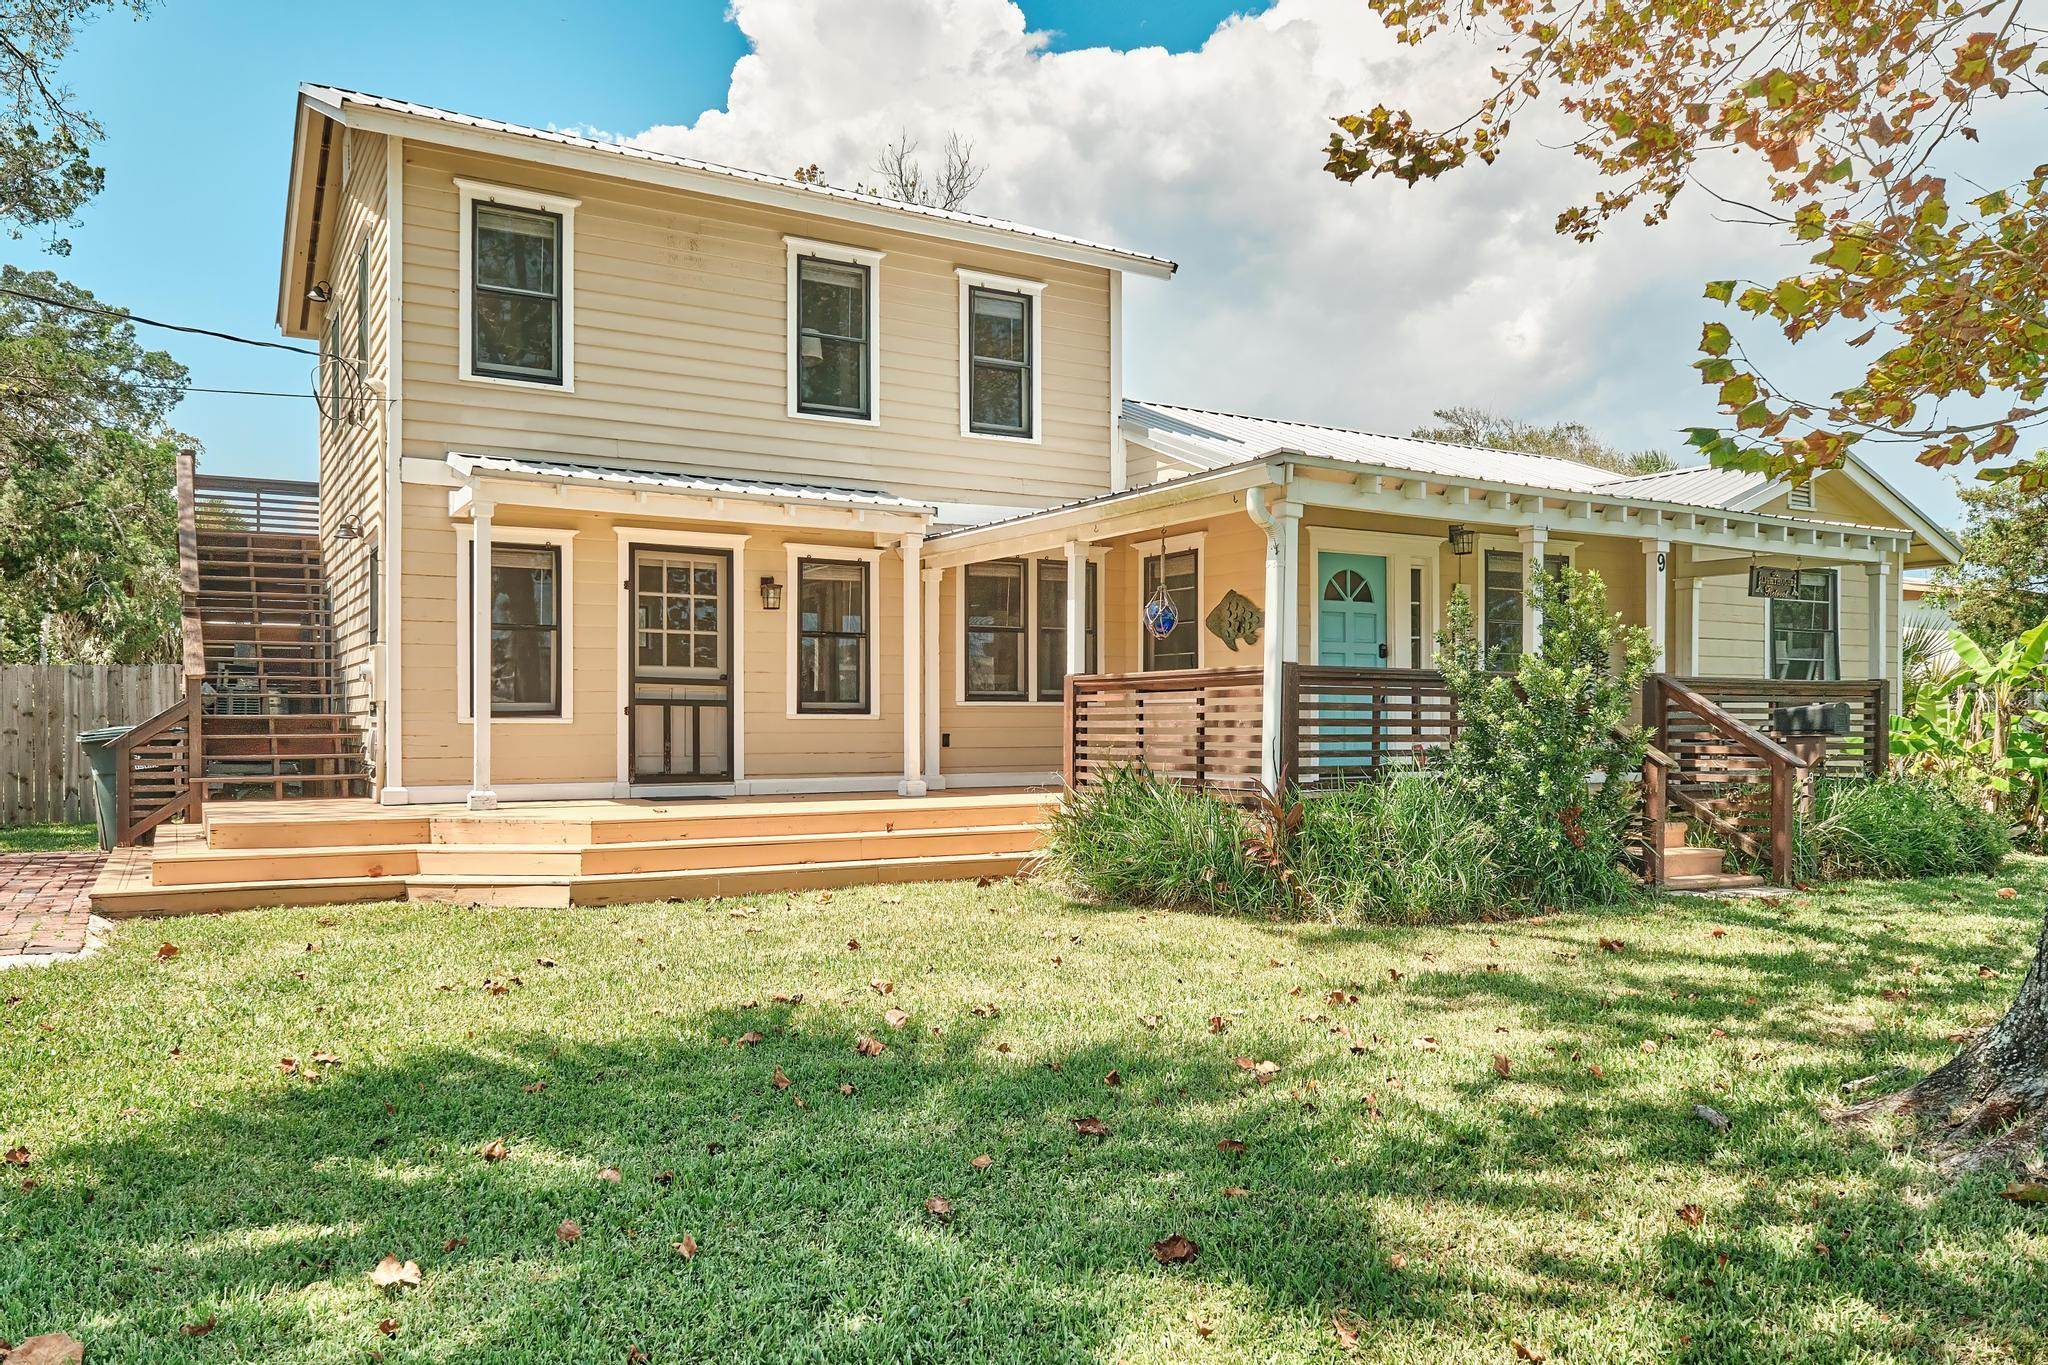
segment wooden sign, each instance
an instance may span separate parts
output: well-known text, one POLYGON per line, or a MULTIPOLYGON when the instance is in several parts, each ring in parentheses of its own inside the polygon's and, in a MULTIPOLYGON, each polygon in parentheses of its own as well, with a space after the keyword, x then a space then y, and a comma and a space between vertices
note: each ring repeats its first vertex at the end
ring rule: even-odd
POLYGON ((1748 596, 1755 597, 1784 599, 1795 598, 1799 595, 1800 575, 1797 569, 1753 565, 1749 570, 1748 596))

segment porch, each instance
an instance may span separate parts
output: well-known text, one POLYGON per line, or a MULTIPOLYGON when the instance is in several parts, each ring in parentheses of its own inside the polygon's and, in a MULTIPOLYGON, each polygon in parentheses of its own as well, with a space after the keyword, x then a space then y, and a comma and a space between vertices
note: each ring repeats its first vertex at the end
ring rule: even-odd
MULTIPOLYGON (((1440 673, 1429 669, 1346 668, 1285 662, 1271 690, 1261 668, 1247 667, 1071 677, 1067 684, 1063 774, 1068 786, 1084 787, 1116 769, 1134 766, 1197 789, 1238 797, 1269 791, 1319 792, 1421 766, 1459 732, 1457 709, 1440 673)), ((1792 879, 1796 820, 1818 776, 1882 775, 1889 761, 1890 685, 1885 679, 1830 681, 1689 677, 1659 673, 1645 680, 1639 714, 1652 739, 1643 772, 1636 853, 1647 881, 1670 888, 1726 884, 1718 850, 1735 850, 1766 869, 1780 885, 1792 879), (1791 733, 1786 711, 1826 707, 1823 733, 1791 733)))

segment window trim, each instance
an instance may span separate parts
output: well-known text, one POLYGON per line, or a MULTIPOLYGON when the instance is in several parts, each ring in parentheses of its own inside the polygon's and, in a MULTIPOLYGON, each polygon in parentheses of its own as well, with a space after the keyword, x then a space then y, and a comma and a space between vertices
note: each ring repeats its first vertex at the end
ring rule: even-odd
POLYGON ((1196 552, 1196 658, 1193 668, 1206 667, 1209 649, 1205 637, 1207 633, 1201 617, 1205 615, 1207 558, 1205 551, 1206 530, 1166 538, 1163 546, 1157 541, 1141 542, 1133 547, 1138 551, 1138 563, 1135 578, 1134 636, 1136 643, 1135 658, 1139 672, 1167 671, 1152 668, 1147 662, 1149 636, 1143 621, 1143 609, 1147 596, 1145 588, 1145 567, 1147 562, 1160 557, 1162 551, 1168 555, 1187 550, 1196 552))
MULTIPOLYGON (((1488 622, 1485 603, 1485 559, 1488 551, 1513 553, 1524 561, 1524 580, 1521 591, 1526 595, 1528 588, 1526 577, 1526 549, 1519 540, 1498 536, 1484 536, 1479 538, 1475 554, 1471 557, 1475 563, 1474 606, 1475 621, 1482 663, 1490 656, 1492 643, 1488 636, 1488 622)), ((1576 568, 1577 542, 1546 538, 1542 552, 1544 559, 1564 558, 1567 567, 1576 568)))
MULTIPOLYGON (((1801 573, 1815 572, 1827 574, 1830 581, 1830 602, 1833 625, 1829 633, 1833 640, 1832 661, 1834 678, 1814 681, 1839 681, 1842 677, 1842 651, 1845 622, 1843 617, 1841 570, 1838 565, 1819 565, 1800 569, 1801 573)), ((1767 597, 1763 614, 1763 678, 1778 681, 1774 655, 1776 630, 1773 619, 1778 599, 1767 597)), ((1875 566, 1865 566, 1865 573, 1875 572, 1875 566)))
POLYGON ((963 267, 955 267, 959 282, 960 394, 960 434, 967 439, 1002 441, 1016 444, 1042 444, 1043 421, 1042 380, 1044 354, 1042 343, 1043 295, 1047 282, 995 274, 963 267), (1026 297, 1029 306, 1027 431, 1019 433, 974 430, 972 416, 972 296, 977 289, 1026 297))
MULTIPOLYGON (((1006 556, 977 563, 990 563, 1020 559, 1026 564, 1026 694, 1020 698, 969 698, 966 685, 967 638, 966 577, 967 564, 945 571, 955 577, 954 608, 951 634, 954 654, 952 707, 974 708, 1063 707, 1065 698, 1041 699, 1036 694, 1038 656, 1037 601, 1038 587, 1037 560, 1064 562, 1064 552, 1053 554, 1040 553, 1023 556, 1006 556)), ((1108 560, 1109 545, 1091 545, 1087 551, 1087 561, 1095 570, 1095 591, 1097 664, 1100 668, 1106 652, 1108 560)))
POLYGON ((786 568, 785 611, 785 644, 786 718, 805 722, 870 721, 882 719, 880 666, 884 648, 881 615, 881 562, 885 552, 882 548, 812 544, 785 541, 786 568), (870 624, 867 677, 868 708, 860 711, 805 711, 799 705, 799 673, 800 563, 805 560, 832 562, 857 562, 867 564, 867 611, 870 624))
MULTIPOLYGON (((492 547, 551 548, 557 551, 560 600, 558 606, 560 647, 557 662, 560 695, 558 710, 547 713, 493 713, 492 724, 568 724, 574 721, 575 666, 574 607, 575 598, 574 547, 577 530, 503 525, 492 524, 492 547)), ((468 522, 457 522, 456 529, 456 598, 454 660, 456 719, 464 725, 473 721, 469 667, 471 630, 474 617, 473 561, 474 527, 468 522)))
POLYGON ((574 393, 574 281, 575 211, 581 199, 455 177, 458 194, 458 379, 469 383, 512 387, 525 391, 574 393), (560 223, 560 246, 557 271, 561 289, 560 381, 474 373, 473 347, 474 313, 474 211, 480 203, 555 215, 560 223))
POLYGON ((882 277, 880 266, 886 252, 786 235, 786 325, 784 346, 786 369, 786 415, 793 419, 849 425, 880 426, 882 408, 881 361, 883 341, 880 312, 882 277), (800 410, 798 398, 797 353, 800 335, 798 311, 799 259, 807 257, 839 264, 862 266, 867 270, 868 379, 869 411, 865 417, 800 410))

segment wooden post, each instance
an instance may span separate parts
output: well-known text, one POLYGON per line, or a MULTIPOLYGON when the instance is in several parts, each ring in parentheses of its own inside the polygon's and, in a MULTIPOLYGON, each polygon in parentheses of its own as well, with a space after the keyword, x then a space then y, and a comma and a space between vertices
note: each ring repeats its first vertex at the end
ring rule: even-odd
POLYGON ((1645 826, 1645 874, 1650 887, 1662 887, 1665 883, 1665 830, 1669 820, 1667 777, 1664 765, 1654 754, 1645 757, 1642 772, 1642 791, 1645 826))
POLYGON ((1079 723, 1078 680, 1075 674, 1069 673, 1064 682, 1064 721, 1062 771, 1064 784, 1069 790, 1076 787, 1077 732, 1079 723))
POLYGON ((1539 653, 1542 647, 1543 621, 1536 591, 1538 581, 1545 571, 1545 553, 1547 546, 1547 527, 1531 526, 1521 529, 1520 537, 1523 559, 1522 634, 1522 650, 1526 653, 1539 653))
POLYGON ((1645 590, 1644 609, 1644 625, 1658 651, 1657 662, 1667 671, 1672 668, 1672 653, 1669 647, 1667 615, 1669 540, 1650 539, 1643 542, 1645 590))
POLYGON ((1773 881, 1779 886, 1790 886, 1792 879, 1794 856, 1794 829, 1796 821, 1796 808, 1792 765, 1782 759, 1772 758, 1770 764, 1770 840, 1773 881))
POLYGON ((1279 709, 1281 732, 1277 743, 1278 761, 1276 792, 1283 795, 1297 787, 1300 781, 1300 736, 1301 664, 1291 661, 1283 665, 1281 671, 1281 703, 1279 709))
POLYGON ((1872 743, 1866 756, 1871 777, 1882 777, 1889 771, 1889 730, 1891 719, 1891 688, 1881 682, 1874 689, 1869 702, 1870 724, 1872 731, 1872 743))

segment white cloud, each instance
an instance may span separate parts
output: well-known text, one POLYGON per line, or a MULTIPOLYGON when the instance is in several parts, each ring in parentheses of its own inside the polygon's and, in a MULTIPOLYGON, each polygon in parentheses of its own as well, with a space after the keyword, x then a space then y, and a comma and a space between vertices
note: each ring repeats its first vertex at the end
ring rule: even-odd
POLYGON ((1777 247, 1765 232, 1720 224, 1698 203, 1655 231, 1625 225, 1590 247, 1557 237, 1552 220, 1589 182, 1556 133, 1525 123, 1506 158, 1412 190, 1384 180, 1341 185, 1321 169, 1331 116, 1382 102, 1444 112, 1469 104, 1485 77, 1486 53, 1441 38, 1419 49, 1398 47, 1359 0, 1280 0, 1261 15, 1225 20, 1197 51, 1051 51, 1010 0, 734 0, 731 13, 753 48, 734 68, 725 109, 637 135, 649 147, 782 172, 816 161, 834 183, 853 184, 900 129, 934 150, 957 128, 990 166, 971 209, 1173 257, 1183 269, 1171 284, 1132 283, 1127 293, 1126 391, 1135 396, 1402 432, 1447 403, 1477 403, 1531 418, 1579 417, 1627 444, 1677 446, 1676 429, 1713 415, 1691 372, 1701 279, 1757 267, 1777 247))

